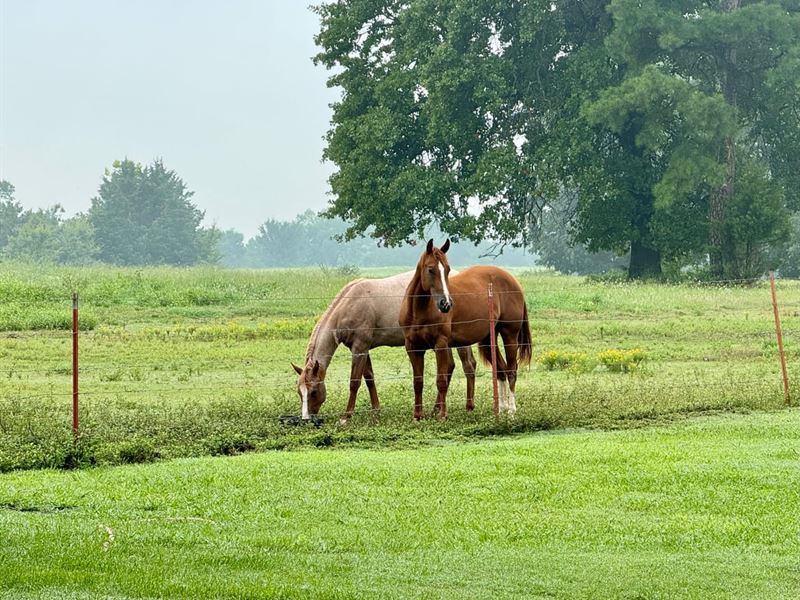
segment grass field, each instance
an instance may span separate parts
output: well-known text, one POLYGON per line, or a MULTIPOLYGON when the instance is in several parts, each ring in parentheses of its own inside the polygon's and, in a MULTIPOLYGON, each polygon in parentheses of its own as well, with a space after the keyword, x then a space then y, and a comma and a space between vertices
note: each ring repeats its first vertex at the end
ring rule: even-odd
MULTIPOLYGON (((795 598, 800 596, 800 412, 784 408, 768 285, 719 286, 606 283, 531 271, 516 272, 526 291, 537 360, 518 382, 519 413, 513 420, 492 417, 490 370, 479 367, 476 413, 463 411, 465 384, 458 369, 450 391, 450 418, 414 423, 408 362, 401 348, 378 348, 372 353, 383 408, 379 421, 363 410, 345 427, 336 424, 346 398, 350 354, 342 348, 330 367, 323 427, 281 425, 277 416, 299 412, 290 361, 301 362, 314 321, 351 274, 329 270, 229 271, 214 269, 71 269, 4 265, 0 275, 0 472, 0 528, 0 598, 533 598, 795 598), (70 294, 75 288, 81 293, 81 435, 75 442, 70 431, 70 294)), ((779 288, 791 379, 799 375, 800 283, 781 280, 779 288)), ((429 378, 426 399, 430 411, 434 382, 429 378)))
MULTIPOLYGON (((450 419, 412 423, 412 394, 409 364, 402 348, 380 348, 372 352, 383 409, 379 423, 360 412, 346 428, 335 424, 345 404, 350 352, 342 348, 334 359, 328 374, 329 400, 322 409, 327 421, 323 427, 285 427, 276 417, 300 411, 289 360, 302 363, 306 342, 315 321, 349 276, 334 270, 230 271, 215 269, 119 269, 103 267, 76 269, 4 265, 0 275, 0 470, 141 462, 169 458, 308 446, 409 447, 445 440, 481 439, 493 435, 575 427, 618 428, 665 422, 684 416, 729 411, 773 410, 783 405, 768 285, 761 283, 749 287, 607 283, 531 271, 516 272, 526 290, 536 355, 555 357, 551 371, 537 361, 518 381, 518 418, 497 421, 490 415, 491 385, 488 368, 479 366, 476 414, 463 411, 465 384, 458 368, 449 395, 450 419), (81 340, 82 436, 74 445, 70 431, 70 293, 74 289, 81 293, 83 331, 81 340), (636 349, 646 358, 633 372, 617 372, 598 358, 636 349)), ((798 375, 800 294, 799 282, 781 281, 779 286, 791 377, 798 375)), ((428 411, 432 408, 433 379, 429 378, 426 397, 428 411)), ((357 408, 367 407, 364 389, 357 408)))
POLYGON ((160 463, 64 472, 27 471, 0 475, 0 597, 13 599, 54 598, 497 598, 784 599, 800 597, 800 411, 700 418, 669 426, 609 432, 567 432, 403 450, 358 449, 260 453, 228 458, 184 459, 160 463))

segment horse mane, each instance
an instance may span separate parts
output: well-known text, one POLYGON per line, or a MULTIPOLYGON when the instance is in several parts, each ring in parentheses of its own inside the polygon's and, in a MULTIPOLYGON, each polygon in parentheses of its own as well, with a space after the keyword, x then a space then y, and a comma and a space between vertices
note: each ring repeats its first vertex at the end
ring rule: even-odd
POLYGON ((318 320, 313 330, 308 343, 305 360, 306 365, 313 354, 316 347, 319 335, 322 325, 328 321, 333 312, 341 303, 344 298, 346 293, 356 284, 364 280, 360 278, 347 283, 337 294, 318 320))

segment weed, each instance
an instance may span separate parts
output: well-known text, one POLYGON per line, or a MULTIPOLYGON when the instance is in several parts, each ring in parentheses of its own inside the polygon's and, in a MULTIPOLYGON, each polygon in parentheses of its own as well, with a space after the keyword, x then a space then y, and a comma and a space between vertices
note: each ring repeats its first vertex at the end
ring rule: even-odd
POLYGON ((645 354, 641 349, 637 349, 627 350, 611 349, 600 352, 598 356, 599 361, 609 372, 620 372, 627 373, 637 370, 645 358, 645 354))
POLYGON ((538 359, 538 363, 542 365, 547 371, 565 370, 569 370, 576 373, 587 373, 591 371, 595 368, 596 364, 586 353, 580 352, 547 351, 541 354, 538 359))
POLYGON ((118 461, 124 464, 143 463, 153 462, 160 458, 160 454, 154 446, 152 440, 144 439, 134 439, 121 442, 117 445, 118 461))

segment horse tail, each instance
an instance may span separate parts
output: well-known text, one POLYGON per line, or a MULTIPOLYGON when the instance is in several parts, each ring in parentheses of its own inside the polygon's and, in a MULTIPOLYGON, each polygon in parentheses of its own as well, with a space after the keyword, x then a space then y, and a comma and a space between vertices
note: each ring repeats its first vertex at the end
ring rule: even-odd
MULTIPOLYGON (((529 365, 532 358, 532 338, 530 328, 526 302, 522 296, 523 310, 521 322, 521 326, 517 335, 518 351, 517 359, 519 364, 529 365)), ((487 334, 487 337, 479 343, 479 353, 480 357, 485 364, 491 365, 491 336, 487 334)))
POLYGON ((519 364, 524 364, 529 365, 532 357, 532 339, 528 317, 527 307, 523 299, 523 317, 521 327, 518 334, 518 360, 519 364))
POLYGON ((478 346, 480 357, 485 365, 492 365, 491 354, 491 341, 490 336, 487 336, 478 346))

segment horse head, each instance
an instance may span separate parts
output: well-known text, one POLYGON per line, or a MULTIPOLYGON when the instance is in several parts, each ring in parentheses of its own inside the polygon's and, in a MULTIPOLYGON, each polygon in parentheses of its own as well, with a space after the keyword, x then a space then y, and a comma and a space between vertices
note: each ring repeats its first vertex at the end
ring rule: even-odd
POLYGON ((297 366, 292 363, 292 366, 298 375, 297 389, 301 402, 301 411, 302 419, 309 420, 312 416, 317 415, 321 406, 326 399, 326 388, 324 380, 325 374, 325 369, 321 366, 317 360, 309 360, 304 369, 297 366))
POLYGON ((429 294, 441 313, 448 313, 454 304, 449 291, 448 280, 450 269, 446 254, 450 246, 450 239, 446 241, 441 248, 435 248, 432 238, 427 244, 426 250, 422 254, 418 263, 416 274, 419 279, 421 289, 425 294, 429 294))

